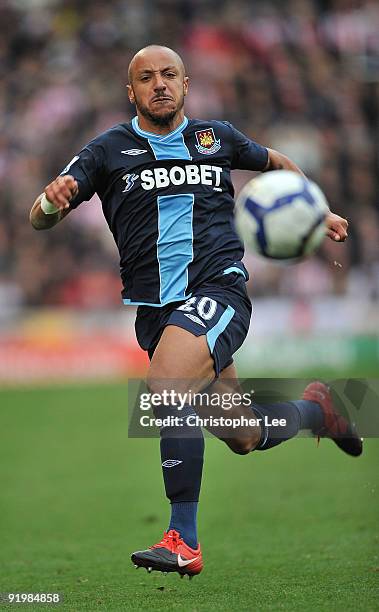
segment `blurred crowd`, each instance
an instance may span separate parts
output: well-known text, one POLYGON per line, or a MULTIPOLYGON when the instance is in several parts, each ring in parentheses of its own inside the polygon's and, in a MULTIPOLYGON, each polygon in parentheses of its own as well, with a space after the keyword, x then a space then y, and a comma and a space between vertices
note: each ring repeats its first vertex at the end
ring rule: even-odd
MULTIPOLYGON (((0 310, 23 305, 67 305, 81 307, 111 307, 121 304, 117 254, 96 197, 69 216, 67 220, 48 232, 34 232, 27 218, 34 199, 85 143, 102 131, 135 115, 126 95, 127 65, 136 50, 152 42, 172 46, 183 56, 192 83, 185 113, 191 117, 226 119, 259 142, 288 154, 323 188, 334 211, 347 217, 350 223, 349 239, 343 246, 327 241, 318 255, 297 266, 284 268, 247 256, 252 276, 250 288, 253 295, 296 295, 351 294, 367 299, 379 299, 379 216, 378 195, 379 113, 379 3, 375 0, 106 0, 2 0, 0 7, 0 310)), ((234 178, 237 191, 251 175, 237 171, 234 178)))

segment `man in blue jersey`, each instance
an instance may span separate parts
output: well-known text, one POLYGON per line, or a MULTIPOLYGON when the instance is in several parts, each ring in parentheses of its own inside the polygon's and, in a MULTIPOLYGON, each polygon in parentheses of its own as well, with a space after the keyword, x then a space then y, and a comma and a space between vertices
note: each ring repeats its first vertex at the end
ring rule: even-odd
MULTIPOLYGON (((163 394, 169 381, 175 381, 176 393, 198 392, 210 385, 219 393, 240 391, 232 356, 246 338, 252 309, 245 286, 248 275, 242 262, 243 248, 235 232, 233 221, 234 194, 229 171, 235 168, 261 171, 287 169, 301 173, 300 169, 283 154, 255 143, 226 122, 187 119, 184 114, 184 101, 189 84, 181 58, 169 48, 153 45, 139 51, 130 62, 128 94, 138 113, 131 122, 115 126, 86 145, 36 200, 31 211, 31 223, 37 229, 49 229, 97 191, 101 200, 105 217, 119 249, 123 303, 137 305, 136 332, 139 345, 148 352, 151 360, 147 381, 150 391, 163 394)), ((166 494, 171 503, 170 524, 161 541, 149 548, 132 554, 135 566, 193 576, 202 570, 202 553, 197 539, 196 516, 203 464, 204 442, 201 428, 189 424, 195 413, 192 405, 182 408, 180 429, 175 425, 161 428, 161 457, 166 494)), ((305 391, 302 400, 261 406, 235 404, 228 412, 229 417, 256 417, 255 424, 227 435, 214 431, 233 451, 241 454, 268 449, 295 436, 300 429, 311 429, 315 435, 331 438, 343 450, 354 457, 362 453, 362 443, 352 426, 334 410, 328 388, 321 383, 312 383, 305 391), (285 421, 285 425, 266 427, 266 418, 285 421)), ((328 234, 332 240, 343 241, 347 235, 347 221, 330 212, 327 217, 328 234)), ((163 404, 156 412, 161 418, 169 415, 174 407, 163 404)), ((222 407, 213 407, 211 412, 219 415, 222 407)), ((200 414, 204 408, 194 406, 200 414)))

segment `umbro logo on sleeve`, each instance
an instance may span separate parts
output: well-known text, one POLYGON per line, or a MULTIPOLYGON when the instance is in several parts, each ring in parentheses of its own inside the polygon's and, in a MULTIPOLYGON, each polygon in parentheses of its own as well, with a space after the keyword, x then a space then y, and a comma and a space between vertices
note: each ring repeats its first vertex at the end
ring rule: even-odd
POLYGON ((122 150, 121 153, 124 154, 132 156, 137 156, 143 154, 147 152, 147 150, 137 149, 131 149, 127 150, 122 150))

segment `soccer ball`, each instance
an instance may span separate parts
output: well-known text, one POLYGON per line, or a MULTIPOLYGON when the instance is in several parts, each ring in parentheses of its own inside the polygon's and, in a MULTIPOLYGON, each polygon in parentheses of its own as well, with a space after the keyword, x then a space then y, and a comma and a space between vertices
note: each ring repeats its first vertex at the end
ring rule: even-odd
POLYGON ((248 250, 268 258, 280 260, 297 260, 314 252, 320 245, 326 233, 325 217, 329 209, 326 198, 318 186, 313 182, 294 172, 285 170, 280 170, 264 173, 253 179, 244 187, 237 198, 235 219, 237 232, 248 250))

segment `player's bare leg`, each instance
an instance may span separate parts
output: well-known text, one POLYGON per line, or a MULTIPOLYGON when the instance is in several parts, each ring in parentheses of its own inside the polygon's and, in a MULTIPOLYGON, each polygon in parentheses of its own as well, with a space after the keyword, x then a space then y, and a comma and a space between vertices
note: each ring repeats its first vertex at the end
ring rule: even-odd
MULTIPOLYGON (((226 411, 222 406, 221 397, 225 394, 237 394, 242 396, 243 391, 238 381, 235 366, 231 364, 221 372, 219 378, 215 379, 214 361, 210 353, 205 335, 196 337, 186 330, 169 324, 165 329, 159 344, 154 354, 147 377, 147 383, 151 391, 162 394, 167 385, 174 384, 176 392, 184 394, 190 391, 194 394, 205 389, 214 396, 220 395, 220 403, 212 406, 198 403, 194 405, 196 412, 204 419, 211 416, 217 418, 226 416, 230 419, 239 420, 241 416, 251 420, 252 414, 250 407, 237 404, 226 411)), ((221 439, 229 446, 231 450, 239 454, 245 454, 252 451, 260 440, 261 434, 261 427, 258 425, 247 428, 239 428, 235 431, 228 431, 212 426, 206 427, 212 434, 221 439)))

